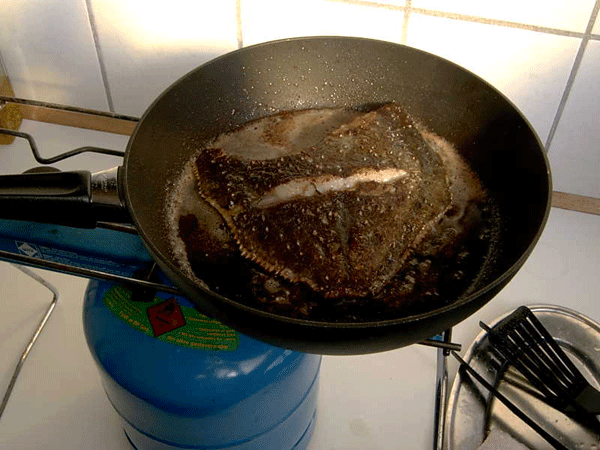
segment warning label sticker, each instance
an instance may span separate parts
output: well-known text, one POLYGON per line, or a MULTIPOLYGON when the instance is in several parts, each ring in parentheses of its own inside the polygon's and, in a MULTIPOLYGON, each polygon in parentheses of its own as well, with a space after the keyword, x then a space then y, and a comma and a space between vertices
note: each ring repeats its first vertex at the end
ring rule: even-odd
POLYGON ((165 300, 156 296, 152 302, 147 303, 135 302, 131 300, 131 291, 121 286, 113 286, 106 293, 103 299, 105 304, 118 318, 139 331, 163 341, 184 347, 202 350, 235 351, 239 344, 239 334, 234 330, 213 319, 206 317, 193 308, 181 305, 174 296, 165 300))
POLYGON ((15 242, 20 253, 24 254, 31 257, 40 257, 40 252, 38 248, 35 244, 30 244, 26 242, 20 241, 15 241, 15 242))
MULTIPOLYGON (((129 275, 138 267, 133 267, 128 263, 116 262, 112 256, 105 257, 93 254, 81 249, 73 251, 58 247, 52 247, 45 245, 17 240, 14 241, 18 252, 23 255, 57 263, 93 269, 95 270, 108 271, 116 274, 129 275)), ((13 252, 12 242, 9 251, 13 252)), ((2 241, 0 235, 0 247, 2 247, 2 241)))
POLYGON ((173 330, 186 325, 186 322, 180 307, 175 298, 171 298, 148 308, 147 307, 146 311, 154 332, 154 336, 156 337, 173 330))

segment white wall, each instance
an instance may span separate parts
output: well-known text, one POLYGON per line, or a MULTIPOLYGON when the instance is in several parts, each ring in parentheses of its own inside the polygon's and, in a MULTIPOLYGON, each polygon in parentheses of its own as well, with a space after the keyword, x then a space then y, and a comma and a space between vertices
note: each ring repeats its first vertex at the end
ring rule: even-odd
POLYGON ((180 76, 207 60, 242 46, 285 37, 308 35, 349 35, 381 39, 417 47, 452 60, 478 74, 498 88, 520 108, 546 144, 553 171, 554 190, 600 198, 600 22, 597 18, 600 0, 514 0, 492 1, 470 0, 195 0, 0 0, 0 50, 17 96, 139 116, 157 95, 180 76))

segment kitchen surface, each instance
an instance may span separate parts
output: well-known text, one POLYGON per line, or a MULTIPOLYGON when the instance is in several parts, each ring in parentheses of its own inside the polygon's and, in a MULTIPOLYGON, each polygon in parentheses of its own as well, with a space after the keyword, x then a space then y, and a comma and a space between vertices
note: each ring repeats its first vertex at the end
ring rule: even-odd
MULTIPOLYGON (((495 2, 420 0, 379 1, 321 0, 278 2, 259 0, 172 2, 167 10, 161 2, 116 2, 108 0, 37 1, 3 1, 2 14, 8 24, 0 30, 0 54, 15 97, 139 117, 160 92, 192 68, 231 50, 274 39, 308 35, 346 35, 375 38, 408 45, 442 56, 474 72, 500 90, 520 109, 536 131, 548 155, 553 174, 553 205, 545 228, 531 256, 510 283, 482 309, 452 329, 452 341, 462 345, 462 355, 480 333, 479 320, 488 323, 522 305, 559 304, 600 322, 600 276, 600 88, 597 81, 600 73, 600 0, 528 2, 495 2)), ((30 269, 57 292, 57 305, 23 367, 0 420, 0 449, 132 449, 106 396, 83 334, 82 302, 89 279, 40 269, 30 269)), ((434 449, 437 359, 438 349, 417 344, 401 349, 364 356, 325 356, 322 360, 315 427, 308 450, 385 449, 434 449)), ((20 355, 52 301, 53 291, 9 262, 0 262, 0 396, 8 385, 20 355)), ((125 151, 131 127, 126 121, 82 120, 79 114, 55 114, 42 107, 24 107, 20 131, 34 135, 41 154, 46 157, 87 145, 125 151)), ((0 146, 0 173, 20 173, 37 165, 25 140, 18 138, 12 144, 0 146)), ((120 165, 120 157, 85 154, 54 164, 62 170, 100 170, 120 165)), ((450 387, 458 370, 454 359, 447 359, 450 387)))

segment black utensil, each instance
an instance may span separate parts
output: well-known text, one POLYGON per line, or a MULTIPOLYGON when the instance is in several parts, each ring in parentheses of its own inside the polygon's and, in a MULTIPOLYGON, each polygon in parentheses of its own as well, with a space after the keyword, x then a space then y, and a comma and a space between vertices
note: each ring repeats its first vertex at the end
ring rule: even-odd
POLYGON ((487 331, 490 344, 500 358, 517 369, 542 395, 547 403, 558 410, 579 420, 583 419, 597 429, 600 424, 594 415, 600 414, 600 392, 593 388, 529 308, 523 305, 492 328, 481 322, 480 326, 487 331))

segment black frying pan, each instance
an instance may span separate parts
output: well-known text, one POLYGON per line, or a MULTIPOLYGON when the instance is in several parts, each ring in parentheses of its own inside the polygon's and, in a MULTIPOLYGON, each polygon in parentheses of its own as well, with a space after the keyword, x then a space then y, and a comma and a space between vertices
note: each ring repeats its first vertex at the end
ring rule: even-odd
POLYGON ((538 138, 524 117, 503 95, 478 77, 448 61, 421 51, 392 43, 355 38, 335 37, 319 37, 277 41, 240 49, 202 65, 173 84, 146 111, 129 141, 123 166, 120 170, 120 192, 131 219, 150 252, 170 279, 206 312, 246 334, 279 346, 312 353, 333 354, 367 353, 397 348, 417 342, 453 326, 472 314, 497 294, 516 273, 531 252, 540 235, 549 213, 551 190, 549 166, 538 138), (262 311, 211 292, 185 274, 173 259, 166 229, 165 208, 168 189, 197 145, 246 122, 278 111, 327 107, 362 107, 395 101, 432 131, 451 142, 468 161, 499 204, 502 216, 502 253, 486 262, 486 271, 475 280, 464 295, 439 308, 397 319, 363 323, 329 323, 295 319, 262 311))

